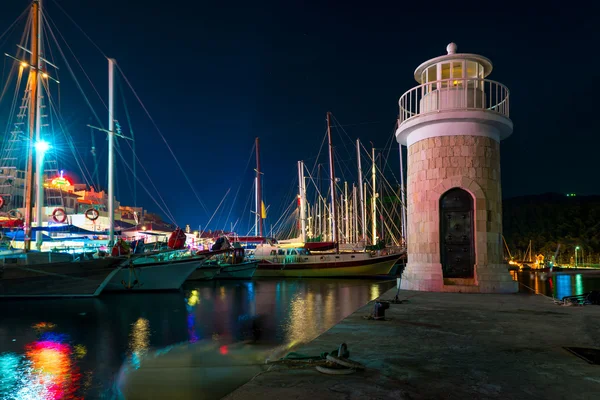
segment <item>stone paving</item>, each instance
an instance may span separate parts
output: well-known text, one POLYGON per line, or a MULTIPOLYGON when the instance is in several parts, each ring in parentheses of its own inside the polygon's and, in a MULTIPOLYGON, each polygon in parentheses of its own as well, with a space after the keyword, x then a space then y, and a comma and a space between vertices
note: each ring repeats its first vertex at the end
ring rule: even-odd
MULTIPOLYGON (((386 312, 386 322, 364 319, 373 309, 372 301, 312 342, 294 350, 313 356, 334 349, 342 342, 348 343, 351 358, 366 365, 367 371, 343 376, 322 375, 312 367, 295 369, 284 366, 272 367, 224 398, 228 400, 255 399, 473 399, 600 399, 600 365, 592 365, 566 351, 563 347, 600 347, 600 306, 567 307, 554 304, 552 300, 544 296, 519 294, 509 295, 418 292, 400 291, 400 299, 409 299, 408 303, 391 306, 386 312)), ((395 288, 380 297, 390 300, 397 293, 395 288)))

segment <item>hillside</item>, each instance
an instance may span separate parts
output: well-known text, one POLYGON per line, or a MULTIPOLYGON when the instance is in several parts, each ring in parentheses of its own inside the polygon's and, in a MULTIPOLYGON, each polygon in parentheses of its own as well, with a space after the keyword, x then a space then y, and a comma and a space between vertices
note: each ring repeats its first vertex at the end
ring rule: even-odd
POLYGON ((512 255, 517 258, 523 256, 531 239, 534 253, 548 255, 554 254, 559 242, 561 244, 560 253, 561 261, 566 262, 574 255, 575 247, 580 245, 586 262, 592 262, 597 263, 600 256, 600 196, 580 196, 570 197, 560 194, 550 193, 548 194, 517 197, 503 200, 503 232, 512 255))

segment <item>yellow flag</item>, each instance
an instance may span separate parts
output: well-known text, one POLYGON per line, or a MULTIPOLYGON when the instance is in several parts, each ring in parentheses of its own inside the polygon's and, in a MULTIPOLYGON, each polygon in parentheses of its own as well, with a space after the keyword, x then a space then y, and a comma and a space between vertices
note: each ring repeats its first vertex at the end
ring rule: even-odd
POLYGON ((267 216, 266 210, 264 202, 261 201, 261 218, 266 220, 267 216))

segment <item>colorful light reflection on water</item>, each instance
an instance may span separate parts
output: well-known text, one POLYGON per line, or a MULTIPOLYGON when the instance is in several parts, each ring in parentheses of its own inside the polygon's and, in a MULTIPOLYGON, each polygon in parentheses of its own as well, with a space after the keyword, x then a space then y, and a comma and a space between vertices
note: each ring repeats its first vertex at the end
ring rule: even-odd
POLYGON ((292 344, 312 339, 377 295, 394 286, 395 281, 382 284, 359 280, 278 280, 231 281, 194 283, 178 293, 166 293, 108 294, 92 300, 67 299, 39 302, 3 302, 0 323, 0 399, 48 400, 74 398, 119 398, 116 380, 124 368, 135 368, 143 364, 145 354, 166 352, 174 345, 184 342, 192 343, 204 340, 214 342, 219 353, 231 352, 230 343, 248 340, 270 345, 292 344))
MULTIPOLYGON (((0 380, 0 394, 2 399, 37 399, 44 400, 77 399, 76 393, 79 389, 81 376, 73 351, 73 347, 65 341, 69 338, 63 334, 52 332, 44 332, 37 341, 29 343, 24 346, 24 354, 8 353, 0 354, 0 369, 2 373, 0 380)), ((78 345, 79 357, 87 351, 84 346, 78 345)), ((43 328, 54 327, 54 324, 45 324, 43 328)))
POLYGON ((600 273, 579 273, 575 274, 569 273, 555 273, 551 275, 544 272, 531 272, 525 271, 517 273, 512 271, 513 278, 520 282, 520 292, 530 293, 532 292, 561 300, 565 297, 583 294, 592 290, 600 290, 600 273))

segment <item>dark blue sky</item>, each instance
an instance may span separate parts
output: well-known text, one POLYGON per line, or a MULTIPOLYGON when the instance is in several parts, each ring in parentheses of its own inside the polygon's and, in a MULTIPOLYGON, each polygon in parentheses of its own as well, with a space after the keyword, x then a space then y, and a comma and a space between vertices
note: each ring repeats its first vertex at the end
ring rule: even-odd
MULTIPOLYGON (((501 82, 511 90, 511 117, 516 127, 513 136, 502 143, 503 193, 505 197, 546 192, 598 193, 597 158, 600 131, 594 120, 600 70, 596 65, 599 28, 590 11, 552 0, 537 6, 527 2, 421 3, 413 7, 404 2, 331 2, 327 1, 231 2, 106 0, 102 1, 59 0, 60 4, 106 54, 117 60, 169 142, 211 214, 229 187, 231 191, 219 228, 223 227, 234 195, 243 182, 231 220, 241 215, 252 184, 252 165, 243 175, 255 136, 261 137, 266 202, 276 211, 293 199, 284 198, 296 178, 296 160, 304 159, 312 165, 325 131, 325 113, 331 110, 350 136, 383 148, 392 134, 401 94, 416 85, 412 71, 424 60, 444 54, 447 43, 456 41, 459 52, 479 53, 493 60, 494 70, 489 78, 501 82)), ((139 155, 179 224, 204 225, 208 219, 161 140, 128 93, 139 155)), ((106 66, 101 54, 90 45, 51 0, 46 1, 47 10, 106 100, 106 66)), ((89 150, 88 112, 79 93, 65 82, 61 94, 63 109, 83 153, 89 150)), ((28 0, 16 0, 2 6, 0 33, 27 7, 28 0)), ((124 177, 120 177, 119 196, 123 204, 133 201, 124 177)), ((139 202, 151 210, 158 209, 140 187, 139 202)), ((0 40, 3 52, 13 52, 12 43, 0 40)), ((93 100, 104 123, 107 113, 93 100)), ((340 155, 342 136, 335 133, 340 155)), ((63 67, 62 81, 69 80, 63 67)), ((125 125, 122 109, 118 118, 125 125)))

